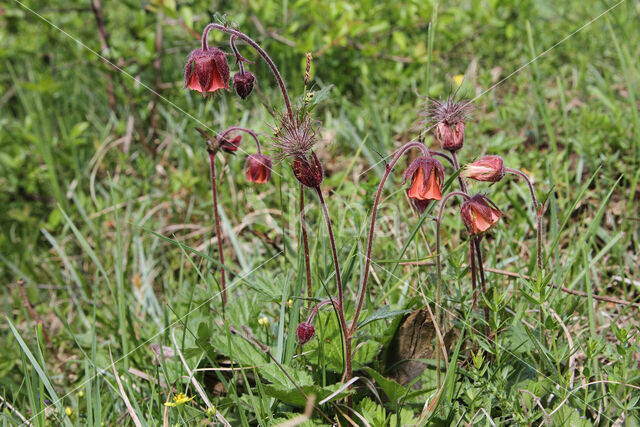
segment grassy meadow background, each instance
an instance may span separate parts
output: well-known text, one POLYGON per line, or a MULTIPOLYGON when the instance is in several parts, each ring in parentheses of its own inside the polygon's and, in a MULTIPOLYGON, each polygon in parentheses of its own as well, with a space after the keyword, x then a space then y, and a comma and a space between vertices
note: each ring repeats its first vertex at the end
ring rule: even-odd
MULTIPOLYGON (((126 393, 142 425, 193 425, 220 422, 193 385, 186 369, 221 368, 194 373, 216 411, 232 425, 276 425, 305 412, 297 391, 265 354, 230 335, 226 326, 248 327, 318 402, 338 390, 342 365, 339 335, 329 311, 319 318, 318 337, 301 350, 292 331, 309 314, 302 297, 298 251, 297 184, 287 164, 277 164, 270 184, 247 185, 243 172, 245 154, 218 159, 225 254, 231 270, 230 299, 223 324, 214 268, 216 259, 208 160, 197 126, 219 131, 236 123, 258 131, 265 146, 283 102, 267 66, 245 45, 238 46, 259 80, 255 92, 244 102, 232 92, 206 99, 182 88, 185 57, 198 46, 199 33, 218 11, 263 45, 280 68, 295 103, 304 92, 305 52, 313 52, 312 83, 319 100, 314 116, 321 124, 318 154, 327 172, 323 187, 334 222, 350 314, 362 271, 369 214, 386 156, 425 129, 419 112, 426 96, 445 97, 457 89, 476 106, 460 156, 464 164, 489 153, 502 156, 508 166, 531 174, 539 197, 549 201, 545 216, 545 245, 551 281, 580 295, 554 290, 544 302, 536 300, 542 292, 522 277, 535 269, 535 227, 525 184, 510 177, 492 186, 473 184, 474 191, 486 192, 507 215, 483 244, 486 267, 516 274, 489 272, 492 340, 486 336, 482 310, 471 311, 465 234, 455 203, 450 204, 442 226, 445 257, 444 311, 461 347, 452 346, 445 393, 435 399, 434 363, 430 361, 416 388, 385 381, 385 355, 402 316, 369 317, 384 305, 397 312, 433 305, 435 286, 433 209, 421 217, 409 205, 402 184, 403 162, 387 184, 379 217, 370 292, 362 319, 373 320, 360 330, 353 412, 345 408, 344 391, 322 410, 348 424, 341 411, 361 425, 551 424, 556 425, 639 425, 640 371, 638 306, 594 300, 596 294, 636 303, 640 300, 640 101, 640 3, 636 1, 543 1, 525 0, 407 1, 282 0, 200 1, 153 0, 146 2, 4 0, 0 5, 0 302, 2 306, 0 366, 0 421, 4 425, 135 425, 122 397, 126 393), (176 407, 163 405, 181 391, 194 400, 176 407)), ((308 215, 315 296, 335 293, 328 242, 315 195, 308 193, 308 215)), ((227 38, 211 33, 210 44, 228 48, 227 38)), ((315 411, 307 425, 329 423, 315 411)), ((438 149, 430 133, 426 145, 438 149)), ((241 147, 253 153, 247 137, 241 147)))

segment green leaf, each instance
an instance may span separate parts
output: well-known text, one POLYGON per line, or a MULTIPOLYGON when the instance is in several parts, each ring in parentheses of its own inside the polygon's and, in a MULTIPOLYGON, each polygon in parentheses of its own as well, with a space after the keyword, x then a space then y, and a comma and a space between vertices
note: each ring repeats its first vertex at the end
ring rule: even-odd
POLYGON ((402 385, 391 379, 385 377, 375 370, 365 366, 364 371, 366 372, 372 377, 381 389, 382 389, 389 400, 394 403, 398 403, 406 397, 410 390, 402 385))
POLYGON ((373 313, 367 318, 358 324, 358 328, 361 328, 366 325, 372 322, 379 320, 391 318, 411 312, 411 310, 391 310, 389 306, 384 306, 373 313))
MULTIPOLYGON (((306 403, 306 400, 299 390, 292 385, 291 388, 284 389, 271 385, 265 385, 263 387, 266 394, 292 406, 305 407, 306 403)), ((316 401, 320 401, 326 398, 339 389, 342 385, 340 382, 323 388, 317 385, 309 385, 300 387, 306 396, 315 395, 316 401)), ((346 389, 337 394, 329 401, 339 400, 352 393, 355 391, 346 389)))

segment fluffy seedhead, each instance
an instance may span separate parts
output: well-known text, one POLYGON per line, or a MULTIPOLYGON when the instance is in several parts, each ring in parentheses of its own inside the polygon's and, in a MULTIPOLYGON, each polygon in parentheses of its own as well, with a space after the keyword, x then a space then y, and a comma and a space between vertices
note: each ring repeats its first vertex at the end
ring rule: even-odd
POLYGON ((439 100, 431 98, 421 114, 426 117, 428 123, 436 125, 439 123, 443 123, 452 126, 466 122, 469 118, 474 109, 474 107, 471 100, 455 100, 456 95, 452 94, 444 100, 439 100))
POLYGON ((313 127, 313 122, 309 114, 304 114, 294 113, 293 117, 287 113, 283 113, 277 119, 276 127, 273 127, 272 145, 280 159, 287 159, 292 160, 298 158, 306 158, 311 152, 317 140, 317 130, 313 127))
POLYGON ((465 122, 469 117, 473 110, 473 106, 470 100, 462 100, 456 101, 454 94, 442 101, 431 99, 426 108, 422 114, 427 117, 427 122, 435 126, 435 131, 436 139, 440 142, 442 149, 452 152, 454 152, 462 148, 464 142, 465 122))

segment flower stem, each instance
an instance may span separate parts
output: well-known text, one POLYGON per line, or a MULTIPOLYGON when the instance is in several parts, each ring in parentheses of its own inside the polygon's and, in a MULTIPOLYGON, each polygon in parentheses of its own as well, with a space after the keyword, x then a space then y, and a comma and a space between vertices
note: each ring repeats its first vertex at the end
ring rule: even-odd
POLYGON ((244 132, 250 135, 254 140, 256 144, 258 154, 261 154, 261 145, 258 138, 257 134, 253 131, 249 129, 243 127, 235 126, 231 126, 226 129, 217 136, 221 139, 225 138, 228 134, 234 131, 244 132))
POLYGON ((287 110, 291 120, 294 120, 294 116, 286 86, 280 74, 278 69, 273 61, 265 51, 261 48, 259 44, 243 32, 219 24, 211 23, 204 28, 202 35, 202 49, 207 51, 207 37, 210 30, 213 29, 232 35, 239 39, 243 40, 248 44, 255 49, 258 54, 263 57, 263 58, 270 68, 276 79, 281 90, 287 110))
POLYGON ((336 281, 338 290, 338 302, 337 306, 340 325, 344 335, 345 343, 345 349, 346 355, 345 360, 346 368, 345 372, 346 378, 346 382, 350 380, 352 375, 351 360, 351 336, 349 333, 345 319, 344 312, 344 302, 343 289, 338 258, 333 230, 327 206, 323 196, 322 191, 319 186, 314 189, 316 189, 320 202, 328 231, 336 277, 336 281))
POLYGON ((474 311, 477 307, 477 286, 476 282, 477 278, 476 266, 473 241, 471 241, 469 245, 469 262, 471 274, 472 284, 472 308, 474 311))
POLYGON ((537 262, 538 272, 542 274, 543 268, 542 239, 542 208, 539 204, 536 197, 533 185, 530 180, 526 174, 518 170, 509 168, 505 168, 505 172, 513 174, 518 176, 523 179, 527 184, 529 188, 534 208, 537 218, 537 262))
POLYGON ((219 259, 221 266, 220 272, 221 274, 221 279, 222 297, 223 307, 225 306, 227 301, 225 271, 225 267, 222 244, 222 237, 218 209, 215 168, 215 152, 209 152, 210 163, 211 167, 211 177, 212 185, 213 205, 217 242, 218 247, 219 259))
MULTIPOLYGON (((440 229, 442 214, 447 201, 454 196, 460 196, 466 199, 470 199, 469 195, 464 192, 459 192, 455 191, 447 194, 441 202, 440 208, 436 222, 436 254, 437 280, 436 307, 436 312, 435 316, 436 322, 440 322, 441 297, 442 279, 442 271, 440 257, 441 236, 440 229)), ((437 339, 437 362, 436 366, 437 380, 437 387, 440 388, 441 380, 441 356, 440 341, 437 339)), ((437 330, 438 326, 436 323, 435 327, 437 330)))
MULTIPOLYGON (((456 172, 459 171, 460 167, 459 164, 455 151, 451 151, 453 165, 456 172)), ((458 173, 458 178, 460 185, 461 191, 465 193, 467 193, 468 192, 466 184, 464 181, 463 177, 459 174, 458 173)))
MULTIPOLYGON (((478 267, 481 285, 481 290, 483 294, 486 295, 486 286, 484 270, 483 265, 483 261, 480 246, 480 238, 474 238, 473 243, 475 247, 476 256, 478 261, 478 267)), ((489 324, 489 308, 486 303, 484 306, 484 312, 486 324, 485 329, 485 335, 489 338, 490 331, 489 324)))
POLYGON ((304 253, 306 276, 307 288, 308 306, 310 307, 312 302, 310 298, 312 297, 312 287, 310 266, 309 247, 306 226, 305 209, 304 188, 303 184, 300 184, 300 218, 302 234, 304 253))
POLYGON ((385 172, 380 181, 373 205, 368 237, 367 244, 367 250, 365 258, 365 264, 362 281, 359 293, 355 312, 351 326, 349 330, 349 336, 354 334, 363 303, 367 286, 371 261, 372 246, 374 237, 377 212, 378 206, 381 198, 381 194, 385 183, 393 168, 404 153, 413 148, 419 148, 425 155, 429 155, 429 151, 421 142, 409 142, 398 149, 391 161, 386 167, 385 172))

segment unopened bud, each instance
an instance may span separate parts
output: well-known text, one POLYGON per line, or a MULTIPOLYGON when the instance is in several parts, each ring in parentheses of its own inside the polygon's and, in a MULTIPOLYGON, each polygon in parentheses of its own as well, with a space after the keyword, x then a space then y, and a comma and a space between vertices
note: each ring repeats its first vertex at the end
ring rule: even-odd
POLYGON ((252 91, 255 83, 255 77, 252 72, 246 71, 240 71, 233 76, 233 85, 236 92, 242 99, 246 99, 252 91))

